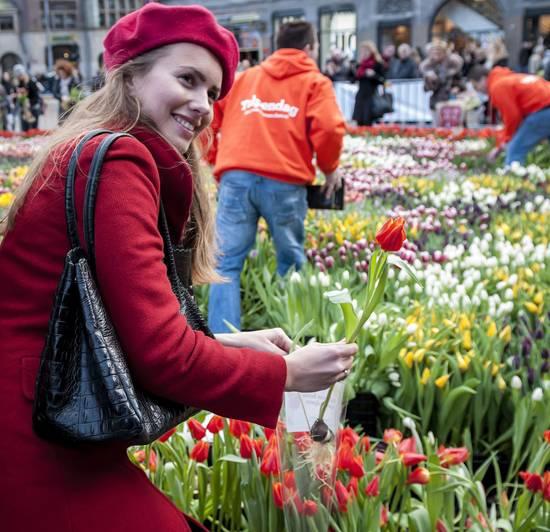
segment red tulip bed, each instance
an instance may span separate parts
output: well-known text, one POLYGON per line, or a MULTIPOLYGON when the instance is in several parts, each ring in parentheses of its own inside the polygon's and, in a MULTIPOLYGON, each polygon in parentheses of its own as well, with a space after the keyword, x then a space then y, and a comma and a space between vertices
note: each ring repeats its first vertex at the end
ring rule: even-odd
MULTIPOLYGON (((387 126, 349 130, 342 159, 347 203, 345 211, 310 211, 306 220, 306 266, 278 279, 272 243, 265 227, 261 227, 256 249, 251 253, 242 276, 243 330, 280 326, 298 343, 354 339, 360 347, 350 374, 331 399, 339 397, 339 425, 320 434, 310 426, 300 428, 284 408, 276 431, 203 412, 150 445, 129 449, 129 457, 179 507, 212 530, 264 532, 287 531, 337 532, 392 531, 550 531, 550 315, 548 311, 550 250, 548 230, 550 219, 550 147, 541 144, 525 166, 503 170, 484 161, 494 141, 494 131, 455 131, 387 126)), ((41 139, 0 138, 0 154, 6 154, 0 167, 0 209, 7 208, 41 139)), ((195 290, 201 306, 207 305, 207 286, 195 290)), ((324 422, 324 409, 316 407, 315 416, 324 422)))

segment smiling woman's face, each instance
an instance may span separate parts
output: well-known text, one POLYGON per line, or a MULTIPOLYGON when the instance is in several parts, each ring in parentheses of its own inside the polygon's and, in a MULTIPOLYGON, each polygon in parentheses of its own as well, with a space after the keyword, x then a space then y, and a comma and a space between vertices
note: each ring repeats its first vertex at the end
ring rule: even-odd
POLYGON ((145 75, 135 77, 132 82, 132 92, 140 101, 142 112, 153 122, 160 132, 164 136, 183 153, 187 151, 193 139, 211 122, 214 102, 219 96, 222 79, 222 68, 213 54, 203 47, 189 43, 177 43, 165 47, 165 53, 158 58, 151 69, 145 75))

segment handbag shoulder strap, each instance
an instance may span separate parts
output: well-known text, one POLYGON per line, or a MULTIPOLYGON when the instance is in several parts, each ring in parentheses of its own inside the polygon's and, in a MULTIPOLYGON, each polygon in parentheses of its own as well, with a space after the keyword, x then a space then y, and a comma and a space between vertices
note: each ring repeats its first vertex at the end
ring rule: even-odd
POLYGON ((178 275, 175 255, 165 212, 161 201, 160 205, 159 220, 159 227, 164 243, 165 261, 168 273, 168 276, 174 293, 177 295, 180 300, 181 290, 183 287, 178 275))
MULTIPOLYGON (((88 263, 93 272, 95 268, 95 234, 94 225, 95 203, 101 170, 106 153, 112 144, 119 138, 125 136, 131 136, 130 134, 120 132, 116 133, 112 133, 103 139, 97 149, 93 157, 86 187, 83 216, 84 224, 84 234, 87 250, 88 263)), ((159 227, 164 244, 165 260, 168 272, 168 276, 173 290, 176 295, 181 294, 182 285, 179 281, 174 252, 166 216, 161 201, 159 216, 159 227)))
POLYGON ((78 237, 76 219, 75 194, 74 190, 76 170, 79 157, 86 143, 96 136, 107 133, 111 133, 111 130, 101 129, 91 131, 87 134, 78 142, 71 155, 67 171, 65 193, 65 209, 67 229, 71 248, 81 247, 78 237))
POLYGON ((95 255, 94 251, 95 245, 95 232, 94 225, 95 203, 100 174, 105 156, 109 148, 118 138, 126 136, 131 137, 129 133, 119 132, 115 133, 111 132, 108 136, 103 139, 97 149, 93 157, 86 185, 83 216, 84 234, 87 250, 88 262, 92 271, 94 271, 95 255))

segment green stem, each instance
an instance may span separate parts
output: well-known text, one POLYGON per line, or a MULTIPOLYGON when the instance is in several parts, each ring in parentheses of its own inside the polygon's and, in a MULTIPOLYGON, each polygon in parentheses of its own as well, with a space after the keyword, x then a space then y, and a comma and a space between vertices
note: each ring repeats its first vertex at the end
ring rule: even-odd
POLYGON ((321 419, 322 420, 329 403, 335 384, 332 384, 329 389, 327 396, 323 402, 320 409, 319 415, 319 419, 321 419))

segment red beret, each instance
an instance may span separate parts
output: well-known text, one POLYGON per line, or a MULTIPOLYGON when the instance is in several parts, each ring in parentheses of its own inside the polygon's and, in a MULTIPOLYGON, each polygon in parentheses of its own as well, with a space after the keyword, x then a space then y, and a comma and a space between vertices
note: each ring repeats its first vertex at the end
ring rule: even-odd
POLYGON ((207 48, 218 60, 223 70, 223 78, 220 97, 223 97, 231 88, 239 59, 239 49, 236 39, 230 31, 218 24, 213 14, 205 8, 197 5, 183 6, 169 6, 154 2, 146 4, 141 8, 123 17, 112 26, 104 40, 104 65, 107 70, 111 70, 137 56, 162 46, 182 42, 187 42, 207 48))

